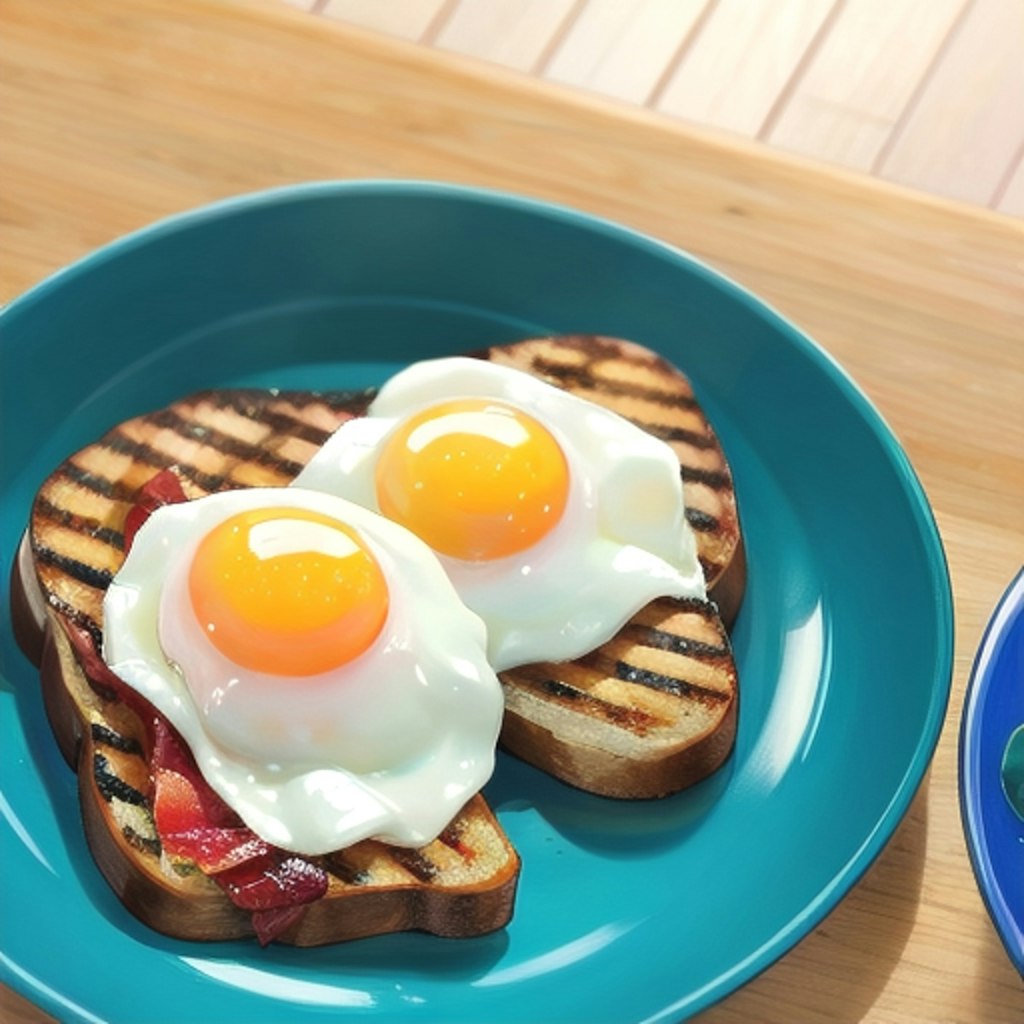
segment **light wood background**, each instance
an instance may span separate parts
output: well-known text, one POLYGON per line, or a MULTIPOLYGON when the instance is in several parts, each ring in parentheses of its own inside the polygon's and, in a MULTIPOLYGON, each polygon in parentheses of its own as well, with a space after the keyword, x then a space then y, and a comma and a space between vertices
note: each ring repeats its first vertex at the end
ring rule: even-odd
POLYGON ((305 10, 603 95, 938 195, 1024 217, 1024 0, 286 0, 305 10))
MULTIPOLYGON (((1024 221, 931 195, 662 116, 642 107, 372 32, 271 0, 0 0, 0 301, 7 301, 74 258, 160 217, 241 192, 315 178, 422 177, 515 191, 602 215, 686 249, 740 281, 798 323, 847 368, 890 423, 926 488, 949 556, 956 610, 956 658, 947 720, 931 768, 905 819, 875 863, 835 910, 781 960, 699 1019, 705 1024, 1022 1024, 1024 989, 989 921, 968 861, 957 803, 957 733, 973 655, 995 602, 1024 560, 1024 221)), ((0 989, 0 1020, 51 1021, 11 992, 0 989)), ((421 23, 439 36, 464 5, 435 11, 424 1, 421 23)), ((966 19, 981 9, 1021 8, 1022 0, 964 5, 966 19)), ((722 0, 701 23, 710 32, 711 15, 733 7, 722 0)), ((408 0, 380 0, 379 11, 394 10, 408 0)), ((977 91, 966 83, 957 107, 977 91)), ((923 117, 924 94, 912 104, 923 117)), ((127 1005, 118 1019, 138 1017, 127 1005)))

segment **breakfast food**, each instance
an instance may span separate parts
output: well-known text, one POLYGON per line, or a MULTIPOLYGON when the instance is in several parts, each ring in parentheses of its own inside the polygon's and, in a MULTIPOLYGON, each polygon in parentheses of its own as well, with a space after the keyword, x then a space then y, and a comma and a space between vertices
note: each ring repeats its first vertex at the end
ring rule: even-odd
MULTIPOLYGON (((196 552, 214 535, 198 574, 216 579, 232 538, 217 535, 220 523, 274 506, 320 516, 340 507, 315 473, 289 487, 328 445, 338 427, 366 415, 373 393, 310 394, 238 390, 201 393, 120 425, 67 460, 45 481, 37 496, 12 588, 22 646, 42 660, 43 697, 63 751, 78 771, 87 834, 103 872, 131 909, 157 928, 189 938, 224 938, 248 933, 305 945, 411 927, 463 936, 500 927, 511 913, 519 860, 481 796, 474 796, 434 840, 410 847, 435 827, 396 824, 382 811, 371 830, 322 835, 305 851, 287 838, 297 831, 223 799, 245 788, 200 768, 211 756, 196 722, 173 711, 189 685, 187 660, 210 639, 167 630, 186 681, 166 666, 158 635, 160 614, 143 616, 148 641, 134 647, 110 629, 110 609, 121 608, 122 583, 140 592, 161 573, 162 522, 188 522, 212 504, 227 514, 184 540, 196 552)), ((737 705, 736 670, 716 601, 731 621, 743 592, 743 553, 728 465, 683 376, 643 348, 608 338, 539 339, 475 354, 478 359, 522 369, 620 413, 670 445, 677 459, 666 478, 664 460, 616 420, 596 414, 590 426, 607 433, 610 452, 633 451, 659 467, 667 490, 686 494, 645 564, 663 577, 654 591, 637 591, 637 610, 604 617, 606 639, 590 634, 577 653, 552 648, 541 661, 523 661, 515 623, 504 632, 501 681, 506 706, 501 740, 509 749, 574 785, 613 796, 661 796, 702 778, 721 764, 733 745, 737 705)), ((660 533, 642 514, 666 509, 666 504, 630 502, 631 470, 600 453, 596 470, 580 466, 558 441, 569 472, 549 474, 540 502, 511 532, 499 530, 494 561, 504 561, 559 534, 546 521, 545 506, 559 507, 575 528, 574 479, 617 480, 575 551, 600 550, 597 590, 617 586, 599 573, 644 549, 620 533, 620 517, 641 516, 641 533, 660 533)), ((199 695, 216 742, 241 749, 248 767, 256 734, 265 741, 278 711, 237 714, 217 683, 199 695)), ((250 658, 253 622, 282 626, 262 600, 243 608, 241 633, 212 647, 211 661, 233 681, 232 667, 250 658)), ((567 421, 549 424, 502 411, 550 462, 549 438, 572 434, 580 406, 570 400, 567 421)), ((186 568, 168 569, 167 606, 196 604, 186 568)), ((572 576, 557 599, 570 621, 582 602, 572 576)), ((309 676, 331 675, 312 644, 301 644, 309 676)), ((389 514, 418 523, 399 491, 389 495, 389 514)), ((301 717, 283 729, 301 737, 317 724, 301 717)), ((345 782, 347 794, 367 797, 357 772, 345 782)), ((357 628, 371 635, 383 613, 379 608, 357 628)), ((255 662, 258 676, 275 656, 273 643, 255 662)), ((573 560, 554 561, 558 575, 573 572, 573 560)), ((363 750, 372 775, 381 767, 363 750)))
MULTIPOLYGON (((77 770, 86 833, 100 869, 131 911, 157 929, 184 939, 222 939, 246 935, 308 946, 414 927, 447 936, 475 935, 504 926, 512 912, 519 859, 478 790, 489 774, 501 712, 500 689, 484 655, 484 627, 462 606, 429 549, 404 529, 328 496, 275 487, 205 494, 188 474, 133 459, 116 458, 117 439, 108 438, 74 455, 46 481, 35 502, 30 540, 22 545, 13 585, 16 634, 41 663, 44 701, 64 755, 77 770), (357 599, 339 602, 332 561, 356 557, 357 599), (347 663, 339 665, 337 637, 318 643, 336 625, 345 635, 347 663), (288 600, 297 574, 307 576, 301 608, 288 600), (199 621, 214 625, 219 644, 191 628, 199 621), (330 602, 309 601, 319 575, 330 602), (324 715, 324 702, 345 705, 346 716, 324 715), (202 594, 202 619, 191 613, 202 594)), ((247 412, 299 436, 330 412, 319 399, 298 408, 288 397, 253 393, 247 412)), ((237 444, 220 462, 225 474, 245 471, 237 444)), ((227 423, 232 414, 202 401, 192 411, 227 423)), ((269 458, 263 471, 268 484, 280 463, 269 458)), ((124 444, 139 421, 114 431, 124 444)), ((208 425, 203 437, 215 447, 217 428, 208 425)))
POLYGON ((742 545, 728 464, 684 377, 650 352, 622 341, 583 337, 543 339, 487 350, 486 359, 447 358, 415 364, 388 381, 360 417, 343 424, 297 476, 295 484, 336 494, 398 519, 433 546, 465 603, 487 623, 490 661, 500 671, 507 704, 501 740, 507 749, 563 780, 601 795, 630 798, 662 796, 690 785, 718 767, 733 747, 737 699, 736 671, 724 623, 705 592, 704 573, 725 597, 733 617, 744 586, 742 545), (684 487, 703 507, 684 504, 684 487))
POLYGON ((223 492, 158 508, 134 537, 127 558, 106 592, 103 608, 103 656, 113 672, 151 704, 182 736, 206 781, 261 839, 279 848, 305 855, 327 854, 368 838, 414 848, 433 840, 491 776, 502 713, 501 686, 486 659, 484 626, 459 600, 437 561, 418 538, 383 518, 329 495, 292 488, 257 488, 223 492))
POLYGON ((394 518, 430 544, 465 604, 482 618, 487 628, 489 661, 499 671, 542 661, 569 661, 589 653, 616 634, 632 613, 661 596, 702 599, 706 596, 693 533, 686 527, 679 464, 669 447, 617 415, 519 371, 479 359, 453 357, 414 364, 387 381, 363 415, 342 425, 296 477, 295 486, 328 492, 394 518))

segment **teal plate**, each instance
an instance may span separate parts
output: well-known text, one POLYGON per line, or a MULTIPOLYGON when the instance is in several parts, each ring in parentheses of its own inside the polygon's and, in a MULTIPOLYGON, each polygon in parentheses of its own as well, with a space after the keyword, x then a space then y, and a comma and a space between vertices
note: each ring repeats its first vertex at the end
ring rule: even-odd
POLYGON ((3 980, 64 1021, 202 1022, 242 1019, 253 1024, 359 1017, 427 1021, 673 1021, 707 1006, 749 980, 805 936, 849 890, 890 838, 922 779, 939 735, 949 694, 952 647, 951 599, 943 551, 926 498, 902 449, 862 393, 821 349, 750 294, 683 253, 633 232, 573 211, 501 194, 420 183, 316 183, 244 197, 180 216, 114 243, 41 284, 0 313, 2 372, 2 572, 7 573, 36 488, 60 460, 116 422, 202 388, 237 385, 326 388, 377 384, 408 361, 551 332, 593 332, 630 337, 660 352, 688 372, 733 465, 749 557, 749 589, 733 637, 743 688, 736 750, 724 770, 692 790, 661 802, 615 803, 576 792, 503 755, 486 794, 524 860, 515 917, 505 931, 472 941, 408 933, 308 951, 243 943, 195 945, 155 935, 124 911, 94 867, 81 832, 74 781, 50 738, 33 667, 16 649, 4 614, 0 810, 4 893, 0 953, 3 980))

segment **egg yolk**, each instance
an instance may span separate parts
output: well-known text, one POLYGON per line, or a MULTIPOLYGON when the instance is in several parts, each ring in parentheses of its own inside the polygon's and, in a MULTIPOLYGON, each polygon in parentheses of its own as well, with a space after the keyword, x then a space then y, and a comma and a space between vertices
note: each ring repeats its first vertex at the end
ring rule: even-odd
POLYGON ((281 676, 311 676, 337 668, 366 651, 382 630, 390 606, 387 584, 381 568, 356 531, 332 517, 298 508, 266 508, 235 514, 208 532, 198 546, 189 571, 189 596, 197 619, 214 646, 237 666, 281 676))
POLYGON ((561 518, 568 500, 569 474, 566 458, 558 442, 537 420, 510 405, 490 399, 459 399, 437 404, 412 416, 394 431, 382 449, 376 468, 376 493, 381 512, 418 535, 437 552, 467 561, 484 561, 509 556, 531 547, 547 534, 561 518))

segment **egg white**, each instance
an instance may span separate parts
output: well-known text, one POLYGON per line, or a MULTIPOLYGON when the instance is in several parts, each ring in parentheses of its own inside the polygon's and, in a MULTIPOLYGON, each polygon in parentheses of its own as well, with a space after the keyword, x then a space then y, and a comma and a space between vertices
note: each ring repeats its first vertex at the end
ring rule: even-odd
POLYGON ((286 850, 312 855, 341 849, 369 836, 397 845, 420 846, 436 837, 491 775, 502 710, 501 688, 487 660, 485 626, 461 601, 431 550, 411 533, 363 508, 322 492, 275 488, 232 491, 158 509, 137 533, 132 548, 105 597, 103 656, 114 671, 152 703, 182 733, 207 781, 259 836, 286 850), (366 652, 334 671, 310 677, 284 678, 241 670, 211 644, 192 612, 186 584, 191 555, 204 535, 222 520, 250 508, 299 507, 332 516, 357 530, 378 561, 389 585, 390 607, 384 629, 366 652))
POLYGON ((569 463, 570 493, 562 519, 544 538, 526 551, 504 558, 474 563, 438 554, 461 599, 486 622, 490 663, 499 671, 532 662, 570 660, 584 655, 615 635, 636 611, 658 596, 706 597, 694 536, 687 522, 678 460, 670 447, 614 413, 517 370, 472 358, 451 357, 413 364, 386 382, 364 416, 344 423, 298 475, 293 486, 328 492, 379 512, 375 483, 375 467, 388 437, 405 420, 427 406, 458 397, 492 398, 509 403, 537 419, 559 442, 569 463))

